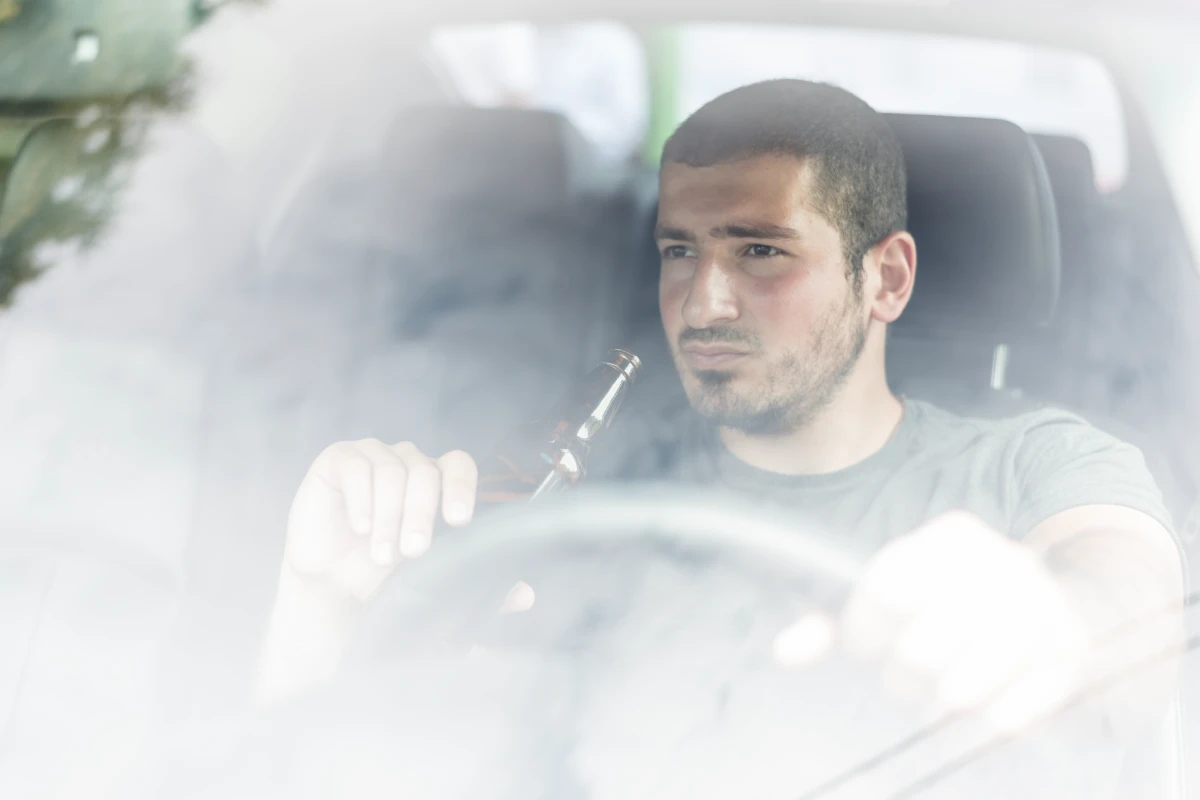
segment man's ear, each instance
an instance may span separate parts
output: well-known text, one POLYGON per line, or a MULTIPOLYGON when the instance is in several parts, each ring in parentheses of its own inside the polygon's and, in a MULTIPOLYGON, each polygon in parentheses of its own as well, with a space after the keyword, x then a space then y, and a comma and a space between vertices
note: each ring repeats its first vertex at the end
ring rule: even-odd
POLYGON ((914 285, 917 260, 916 245, 912 235, 904 230, 890 234, 869 251, 866 257, 878 275, 877 290, 874 297, 870 298, 872 318, 885 323, 892 323, 900 316, 910 300, 914 285))

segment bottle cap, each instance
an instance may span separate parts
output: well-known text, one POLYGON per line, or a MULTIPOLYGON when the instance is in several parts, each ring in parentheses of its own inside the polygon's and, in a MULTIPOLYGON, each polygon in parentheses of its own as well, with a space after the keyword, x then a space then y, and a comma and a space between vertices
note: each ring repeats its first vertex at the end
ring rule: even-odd
POLYGON ((613 349, 608 352, 604 363, 608 364, 622 372, 631 383, 635 380, 638 373, 641 368, 641 361, 636 355, 629 351, 622 349, 613 349))

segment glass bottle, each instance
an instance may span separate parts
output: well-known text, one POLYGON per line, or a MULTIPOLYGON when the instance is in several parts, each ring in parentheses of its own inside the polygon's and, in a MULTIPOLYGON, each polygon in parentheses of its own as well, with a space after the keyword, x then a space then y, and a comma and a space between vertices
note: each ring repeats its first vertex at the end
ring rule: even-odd
POLYGON ((626 350, 614 349, 542 418, 508 436, 495 451, 480 464, 478 503, 482 505, 518 501, 530 501, 573 486, 586 476, 588 454, 594 442, 610 426, 641 366, 637 356, 626 350))

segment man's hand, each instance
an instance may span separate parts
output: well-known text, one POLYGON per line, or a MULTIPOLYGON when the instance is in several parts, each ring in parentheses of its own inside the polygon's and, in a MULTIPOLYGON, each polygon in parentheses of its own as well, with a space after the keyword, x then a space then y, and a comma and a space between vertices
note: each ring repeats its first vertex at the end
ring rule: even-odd
POLYGON ((284 566, 307 578, 329 580, 331 587, 361 600, 369 598, 402 558, 417 558, 428 549, 439 515, 452 526, 465 525, 473 516, 478 476, 475 461, 463 451, 453 451, 433 460, 408 442, 389 446, 375 439, 333 444, 316 459, 300 486, 289 514, 284 566))
POLYGON ((1088 656, 1090 631, 1068 592, 1036 551, 997 532, 971 515, 950 513, 889 544, 872 560, 843 615, 843 642, 850 653, 881 664, 885 681, 900 689, 918 693, 947 711, 977 709, 989 723, 1010 731, 1053 709, 1080 685, 1088 656))
POLYGON ((390 446, 373 439, 331 445, 315 460, 299 488, 290 511, 280 583, 260 667, 257 697, 262 704, 276 701, 331 676, 363 605, 392 573, 402 559, 416 559, 428 549, 439 515, 451 526, 465 525, 473 517, 478 476, 474 459, 458 450, 432 460, 409 442, 390 446))

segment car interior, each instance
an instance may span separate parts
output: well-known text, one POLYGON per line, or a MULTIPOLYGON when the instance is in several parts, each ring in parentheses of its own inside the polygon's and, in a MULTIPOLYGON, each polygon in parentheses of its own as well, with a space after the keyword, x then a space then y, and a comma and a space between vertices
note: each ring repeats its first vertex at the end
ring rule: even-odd
MULTIPOLYGON (((1095 321, 1122 292, 1096 277, 1130 282, 1117 258, 1128 244, 1111 240, 1144 235, 1132 220, 1096 191, 1084 143, 1064 137, 1035 137, 1003 120, 887 114, 904 148, 908 170, 910 227, 919 244, 919 280, 911 304, 894 328, 889 355, 894 389, 971 414, 1011 413, 1041 404, 1064 408, 1140 445, 1179 519, 1186 519, 1195 491, 1193 456, 1168 433, 1147 424, 1167 417, 1146 413, 1145 383, 1128 373, 1158 368, 1153 381, 1186 388, 1188 371, 1157 362, 1163 336, 1183 339, 1188 321, 1138 313, 1170 306, 1169 296, 1126 298, 1119 312, 1135 317, 1120 333, 1095 321)), ((656 390, 641 389, 642 398, 672 391, 674 375, 657 322, 656 292, 658 259, 651 236, 656 211, 654 173, 636 166, 621 174, 588 154, 585 140, 562 116, 546 111, 448 106, 409 109, 396 123, 387 145, 381 193, 393 192, 374 242, 387 264, 404 264, 403 297, 391 300, 398 338, 422 340, 452 358, 478 358, 481 364, 503 362, 503 352, 526 352, 553 376, 583 373, 608 343, 625 343, 645 359, 656 390)), ((1137 273, 1139 294, 1163 292, 1187 274, 1170 276, 1186 264, 1166 259, 1156 267, 1141 261, 1137 273)), ((465 394, 450 374, 438 390, 440 412, 451 414, 465 394)), ((489 420, 476 435, 458 427, 458 442, 479 447, 495 425, 489 420)), ((1187 414, 1189 394, 1177 391, 1178 413, 1187 414)), ((531 398, 554 390, 529 385, 531 398)), ((294 228, 312 232, 311 220, 294 228)))
MULTIPOLYGON (((336 422, 309 430, 311 442, 333 429, 417 442, 428 452, 483 450, 616 345, 635 351, 647 367, 599 465, 619 458, 619 442, 651 441, 684 402, 659 325, 656 296, 658 258, 652 238, 657 196, 655 169, 641 162, 607 163, 566 117, 548 110, 467 106, 431 68, 423 100, 398 111, 369 160, 318 165, 258 229, 256 244, 238 251, 246 272, 225 288, 248 288, 251 300, 206 311, 196 318, 213 327, 232 314, 286 306, 299 293, 354 296, 352 316, 306 314, 213 359, 208 433, 218 441, 254 422, 233 408, 253 406, 259 415, 324 413, 336 422), (230 364, 270 372, 289 360, 302 362, 269 398, 244 389, 230 364), (371 330, 378 347, 342 360, 354 343, 338 337, 351 325, 371 330), (306 369, 320 381, 342 380, 350 389, 310 400, 302 379, 306 369)), ((903 145, 909 180, 909 224, 919 246, 918 278, 913 300, 889 339, 889 376, 895 390, 971 416, 1009 414, 1044 405, 1068 409, 1141 449, 1170 506, 1186 556, 1200 546, 1200 453, 1181 432, 1199 429, 1200 283, 1153 144, 1130 103, 1130 177, 1117 193, 1100 192, 1087 143, 1066 135, 1032 134, 1002 119, 888 113, 887 118, 903 145)), ((123 100, 81 123, 78 108, 23 103, 8 110, 0 97, 0 299, 11 304, 17 285, 55 277, 48 240, 97 238, 109 223, 127 156, 117 139, 94 136, 98 118, 134 128, 123 100)), ((196 532, 169 567, 190 636, 165 657, 182 685, 208 670, 226 673, 224 688, 246 681, 280 543, 261 535, 249 546, 241 537, 263 517, 231 523, 240 507, 205 508, 205 498, 221 496, 235 483, 272 497, 284 497, 296 474, 243 454, 226 462, 216 454, 198 471, 196 532), (216 665, 198 656, 205 642, 236 642, 241 656, 216 665), (228 570, 222 554, 245 544, 253 553, 246 564, 228 570)), ((1147 746, 1149 766, 1134 781, 1165 780, 1158 758, 1179 765, 1177 736, 1168 731, 1147 746)), ((184 717, 224 701, 201 689, 179 693, 173 713, 184 717)), ((14 702, 5 727, 20 730, 22 706, 14 702)), ((37 637, 24 638, 27 663, 37 660, 37 637)), ((35 580, 21 589, 28 600, 46 589, 35 580)))

